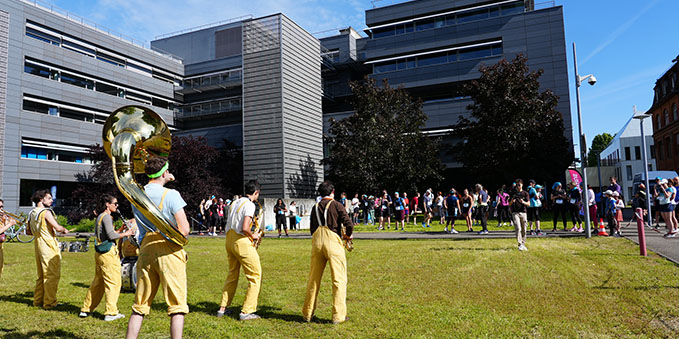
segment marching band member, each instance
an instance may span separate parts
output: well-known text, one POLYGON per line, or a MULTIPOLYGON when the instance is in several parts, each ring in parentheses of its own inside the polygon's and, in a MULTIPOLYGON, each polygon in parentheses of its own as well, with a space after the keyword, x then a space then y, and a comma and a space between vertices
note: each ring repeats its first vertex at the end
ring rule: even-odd
POLYGON ((111 321, 124 318, 124 314, 118 313, 117 303, 121 287, 121 264, 118 254, 118 248, 116 244, 116 239, 134 234, 132 229, 119 233, 115 231, 111 214, 117 211, 118 206, 118 202, 116 198, 108 194, 104 194, 100 199, 97 211, 101 212, 96 220, 95 233, 95 276, 88 291, 79 315, 82 318, 89 316, 90 312, 96 308, 100 302, 105 293, 106 297, 105 321, 111 321))
MULTIPOLYGON (((0 234, 4 233, 8 229, 16 223, 16 219, 12 218, 5 214, 5 215, 0 216, 0 234)), ((4 243, 0 242, 0 278, 2 275, 4 264, 3 244, 4 243)), ((4 201, 0 198, 0 213, 4 213, 4 201)))
POLYGON ((341 223, 346 227, 346 237, 352 240, 353 224, 343 205, 334 200, 334 185, 328 181, 324 181, 317 189, 323 198, 313 208, 310 216, 312 240, 311 266, 306 296, 302 311, 304 320, 310 322, 314 313, 323 272, 328 261, 329 263, 332 277, 333 313, 332 318, 334 324, 338 324, 347 320, 346 298, 347 278, 347 266, 346 257, 341 237, 341 223))
POLYGON ((57 306, 57 302, 56 295, 60 278, 61 258, 61 253, 58 242, 56 238, 56 232, 67 234, 69 231, 57 223, 56 218, 53 211, 49 208, 53 201, 52 195, 46 190, 38 190, 33 194, 32 201, 37 205, 29 214, 29 226, 33 235, 35 236, 34 245, 38 275, 35 288, 33 305, 47 309, 57 306))
MULTIPOLYGON (((186 257, 186 253, 182 247, 166 239, 164 235, 158 232, 156 227, 138 210, 133 206, 134 215, 140 232, 141 245, 137 265, 138 282, 131 315, 128 324, 126 338, 137 338, 145 315, 149 313, 153 299, 159 287, 162 288, 165 301, 168 306, 167 314, 171 317, 170 324, 170 330, 171 338, 181 338, 183 334, 184 315, 190 311, 187 302, 186 257)), ((145 172, 150 179, 144 190, 149 198, 155 203, 166 218, 173 221, 180 233, 187 236, 191 230, 184 210, 185 202, 176 190, 164 188, 164 185, 173 180, 174 176, 168 171, 169 163, 166 158, 158 157, 153 157, 146 162, 145 172)))
POLYGON ((241 321, 259 319, 259 315, 255 314, 261 285, 261 266, 259 256, 254 244, 259 239, 259 235, 250 231, 256 208, 254 203, 259 197, 261 186, 256 180, 249 180, 244 187, 246 196, 232 202, 228 217, 226 228, 226 248, 229 264, 229 271, 224 285, 222 299, 216 316, 221 317, 231 312, 226 309, 232 302, 238 282, 240 268, 242 267, 248 281, 248 287, 239 318, 241 321))

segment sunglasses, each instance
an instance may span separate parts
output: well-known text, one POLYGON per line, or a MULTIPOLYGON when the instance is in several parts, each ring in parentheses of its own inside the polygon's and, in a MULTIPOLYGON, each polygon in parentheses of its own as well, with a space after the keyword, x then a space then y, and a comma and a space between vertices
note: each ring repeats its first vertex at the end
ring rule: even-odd
POLYGON ((113 205, 117 206, 120 204, 117 202, 112 203, 113 205))

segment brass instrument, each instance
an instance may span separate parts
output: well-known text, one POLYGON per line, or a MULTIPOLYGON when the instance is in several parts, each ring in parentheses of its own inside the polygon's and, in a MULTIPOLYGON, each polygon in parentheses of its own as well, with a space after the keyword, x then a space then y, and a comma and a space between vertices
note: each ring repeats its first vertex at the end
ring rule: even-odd
POLYGON ((259 236, 258 240, 255 242, 253 239, 253 244, 257 250, 261 243, 264 236, 264 231, 261 227, 260 222, 259 222, 263 215, 263 209, 261 205, 258 201, 257 203, 257 207, 252 223, 251 230, 253 234, 258 234, 259 236))
POLYGON ((0 217, 5 218, 11 218, 15 220, 16 221, 16 225, 17 227, 21 227, 22 225, 27 224, 27 216, 23 215, 17 215, 4 211, 0 211, 0 217))
POLYGON ((346 234, 346 225, 345 227, 342 223, 341 228, 341 230, 344 247, 350 252, 354 249, 353 242, 353 240, 352 239, 347 237, 346 234))
POLYGON ((168 126, 158 114, 147 108, 140 106, 124 106, 111 113, 104 125, 102 134, 105 151, 111 159, 115 181, 117 186, 123 194, 157 229, 162 234, 169 240, 181 246, 185 246, 189 241, 161 212, 158 207, 146 194, 142 186, 138 184, 135 178, 135 174, 144 173, 146 161, 153 156, 168 156, 171 148, 171 135, 168 126))

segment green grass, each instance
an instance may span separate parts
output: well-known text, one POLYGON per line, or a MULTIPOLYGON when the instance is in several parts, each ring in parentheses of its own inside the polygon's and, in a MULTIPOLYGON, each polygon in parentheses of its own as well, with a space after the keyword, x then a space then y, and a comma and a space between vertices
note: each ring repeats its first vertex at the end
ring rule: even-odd
MULTIPOLYGON (((306 337, 358 338, 451 337, 576 337, 595 338, 640 337, 676 337, 679 333, 679 267, 657 256, 640 257, 636 246, 624 238, 554 238, 528 239, 529 252, 517 252, 513 239, 445 240, 355 240, 356 249, 348 255, 349 274, 348 301, 349 322, 336 326, 331 324, 331 292, 328 269, 323 281, 317 313, 320 322, 302 323, 301 313, 309 267, 310 239, 265 239, 260 251, 263 269, 263 283, 259 301, 259 312, 265 319, 241 323, 234 318, 217 318, 213 315, 218 307, 227 267, 223 238, 192 238, 186 249, 189 254, 188 271, 188 298, 191 311, 186 317, 185 338, 255 337, 278 338, 306 337)), ((0 335, 7 338, 35 337, 121 338, 126 330, 126 321, 107 323, 102 320, 103 304, 92 317, 81 320, 77 315, 93 275, 93 253, 64 253, 58 299, 65 305, 59 310, 47 311, 31 307, 35 273, 33 244, 6 243, 5 248, 5 267, 0 286, 0 335)), ((160 291, 151 312, 144 322, 141 334, 143 338, 168 338, 169 321, 160 291)), ((134 294, 122 292, 118 305, 128 317, 134 294)), ((245 284, 242 274, 233 309, 237 311, 243 300, 245 284)))

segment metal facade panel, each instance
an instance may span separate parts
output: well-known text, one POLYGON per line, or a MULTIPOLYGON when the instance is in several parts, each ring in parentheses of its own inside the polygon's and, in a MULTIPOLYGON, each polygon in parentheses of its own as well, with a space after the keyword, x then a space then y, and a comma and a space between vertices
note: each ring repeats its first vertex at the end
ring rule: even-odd
POLYGON ((9 13, 4 11, 0 11, 0 192, 4 191, 3 190, 4 155, 5 143, 5 128, 6 112, 7 90, 7 79, 9 36, 9 13))
POLYGON ((320 42, 286 17, 282 15, 283 97, 284 163, 285 179, 285 197, 302 198, 312 198, 316 196, 316 190, 323 178, 323 167, 319 164, 323 156, 322 129, 322 95, 320 49, 320 42))
POLYGON ((242 28, 243 40, 243 154, 244 180, 257 179, 262 186, 262 197, 279 197, 284 195, 282 127, 281 64, 280 19, 278 15, 244 22, 242 28))

